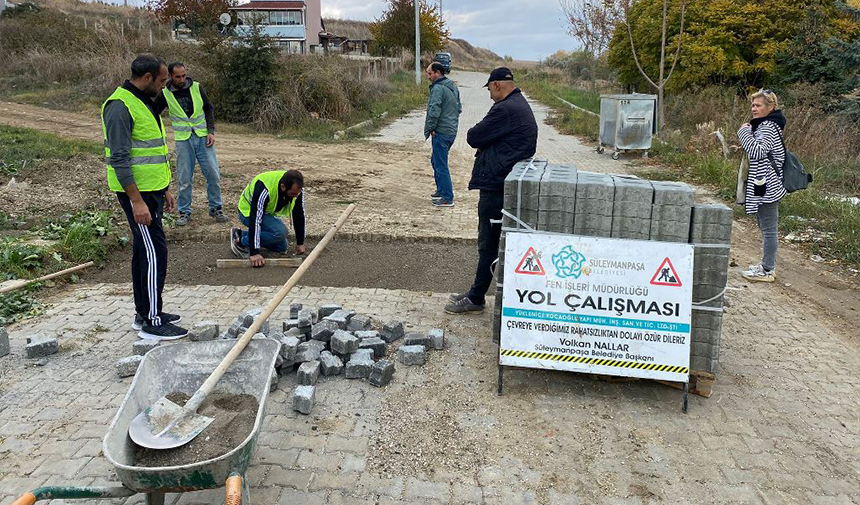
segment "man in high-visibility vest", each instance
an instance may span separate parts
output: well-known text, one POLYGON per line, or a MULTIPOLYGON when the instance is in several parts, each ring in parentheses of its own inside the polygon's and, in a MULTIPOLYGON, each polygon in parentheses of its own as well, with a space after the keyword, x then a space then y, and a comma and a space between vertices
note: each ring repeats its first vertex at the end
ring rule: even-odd
POLYGON ((167 269, 167 246, 162 225, 163 212, 173 212, 175 204, 169 188, 171 177, 165 132, 160 116, 161 111, 154 101, 166 84, 168 73, 165 63, 153 55, 145 54, 136 57, 131 66, 132 78, 124 82, 103 104, 101 114, 105 144, 108 186, 115 193, 127 217, 133 236, 132 277, 136 313, 132 326, 141 338, 168 340, 185 336, 188 332, 175 324, 181 317, 162 311, 162 295, 167 269))
POLYGON ((296 239, 296 254, 300 255, 305 253, 305 203, 303 185, 303 175, 298 170, 264 172, 255 177, 242 192, 238 204, 239 220, 249 228, 247 232, 234 227, 231 231, 231 249, 236 256, 250 259, 252 266, 257 267, 264 266, 265 261, 260 252, 261 247, 277 253, 287 252, 288 244, 288 232, 280 218, 292 218, 296 239))
POLYGON ((174 134, 176 159, 176 171, 178 187, 177 205, 179 214, 175 224, 179 226, 186 226, 191 219, 192 185, 195 164, 199 162, 202 173, 206 179, 209 214, 219 223, 224 223, 228 220, 222 209, 220 179, 217 156, 215 151, 214 120, 214 108, 201 85, 187 76, 185 64, 178 62, 167 65, 170 79, 159 103, 168 109, 171 126, 174 134))

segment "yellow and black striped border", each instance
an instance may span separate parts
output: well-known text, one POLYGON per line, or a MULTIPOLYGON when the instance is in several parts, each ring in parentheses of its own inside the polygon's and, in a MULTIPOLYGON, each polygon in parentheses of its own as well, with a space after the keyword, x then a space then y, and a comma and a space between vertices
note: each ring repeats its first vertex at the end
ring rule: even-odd
POLYGON ((670 373, 689 374, 689 368, 687 367, 664 365, 653 363, 640 363, 607 359, 595 358, 567 355, 560 355, 549 353, 534 352, 506 349, 500 349, 501 356, 574 363, 622 368, 654 371, 670 373))

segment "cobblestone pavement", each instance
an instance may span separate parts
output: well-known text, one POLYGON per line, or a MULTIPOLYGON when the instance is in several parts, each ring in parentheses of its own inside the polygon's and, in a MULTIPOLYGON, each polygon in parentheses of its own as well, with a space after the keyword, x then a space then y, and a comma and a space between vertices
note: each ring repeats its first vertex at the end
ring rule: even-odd
MULTIPOLYGON (((539 126, 538 146, 536 156, 554 163, 571 163, 581 170, 604 173, 627 173, 631 166, 623 160, 614 161, 609 155, 597 155, 596 146, 585 145, 576 137, 560 134, 556 129, 545 122, 550 110, 547 106, 532 100, 529 100, 539 126)), ((456 71, 451 76, 457 84, 460 91, 463 111, 460 117, 458 133, 452 151, 470 158, 474 155, 474 150, 467 145, 466 138, 467 130, 482 120, 492 105, 488 91, 482 86, 486 83, 487 75, 483 73, 456 71)), ((416 145, 429 152, 431 148, 429 141, 423 142, 423 130, 425 111, 416 111, 381 130, 378 136, 370 138, 378 142, 416 145)))
MULTIPOLYGON (((750 285, 731 293, 732 306, 725 317, 722 360, 712 398, 692 397, 689 414, 680 413, 680 392, 652 382, 610 383, 579 375, 554 372, 511 370, 506 373, 505 396, 496 397, 495 346, 490 343, 490 316, 454 317, 441 312, 445 294, 354 288, 297 288, 290 298, 311 306, 334 301, 384 320, 398 317, 420 330, 443 327, 448 335, 447 350, 432 354, 426 367, 398 367, 393 384, 383 389, 340 378, 320 380, 316 409, 307 417, 292 412, 286 403, 295 379, 284 377, 270 399, 262 435, 249 474, 254 504, 331 503, 765 503, 860 504, 860 386, 854 378, 860 362, 856 336, 829 325, 826 312, 804 304, 777 285, 750 285)), ((100 485, 114 481, 112 469, 101 454, 101 440, 132 379, 117 379, 113 363, 130 352, 135 337, 128 327, 132 310, 128 285, 93 285, 73 287, 55 295, 46 314, 10 328, 14 355, 0 360, 0 505, 9 505, 17 494, 44 484, 100 485), (22 356, 25 337, 37 330, 59 335, 62 350, 40 366, 22 356)), ((179 285, 166 290, 166 306, 179 309, 186 322, 212 318, 225 325, 242 310, 268 301, 275 289, 179 285)), ((170 504, 222 504, 221 490, 169 497, 170 504)), ((285 303, 273 318, 283 320, 289 307, 285 303)), ((731 283, 742 285, 734 268, 731 283)), ((138 497, 116 503, 142 503, 138 497)))

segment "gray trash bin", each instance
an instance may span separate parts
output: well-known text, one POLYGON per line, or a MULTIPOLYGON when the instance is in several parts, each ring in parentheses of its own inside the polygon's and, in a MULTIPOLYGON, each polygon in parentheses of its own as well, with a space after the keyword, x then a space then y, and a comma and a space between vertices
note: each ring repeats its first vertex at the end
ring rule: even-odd
POLYGON ((634 150, 643 150, 643 157, 647 157, 647 152, 652 143, 652 137, 657 134, 658 123, 657 118, 657 96, 646 94, 620 94, 616 95, 601 95, 599 144, 598 152, 603 153, 606 146, 614 148, 613 159, 618 159, 619 154, 634 150))

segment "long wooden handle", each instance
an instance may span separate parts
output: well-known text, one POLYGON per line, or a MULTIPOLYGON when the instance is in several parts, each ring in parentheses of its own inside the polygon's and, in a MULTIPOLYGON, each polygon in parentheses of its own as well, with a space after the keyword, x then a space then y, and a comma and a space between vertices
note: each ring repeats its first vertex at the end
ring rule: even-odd
POLYGON ((75 272, 91 266, 95 263, 92 262, 88 262, 83 264, 37 278, 35 279, 23 281, 19 283, 0 288, 0 294, 16 290, 30 284, 49 280, 75 272))
POLYGON ((237 342, 214 371, 186 404, 184 410, 190 412, 196 411, 224 374, 227 369, 244 349, 262 325, 280 304, 290 291, 298 282, 325 248, 355 209, 355 204, 350 204, 341 215, 325 236, 283 286, 237 342))

